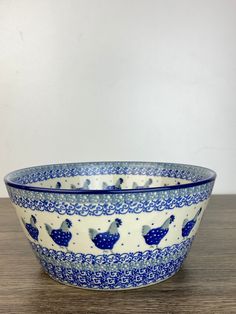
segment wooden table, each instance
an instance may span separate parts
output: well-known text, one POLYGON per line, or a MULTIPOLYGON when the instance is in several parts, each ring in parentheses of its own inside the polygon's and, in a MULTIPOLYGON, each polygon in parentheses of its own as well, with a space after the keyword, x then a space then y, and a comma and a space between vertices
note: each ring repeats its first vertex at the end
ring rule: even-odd
POLYGON ((0 250, 1 254, 0 263, 0 313, 96 313, 107 313, 111 314, 120 313, 190 313, 236 313, 236 195, 226 196, 212 196, 210 204, 205 213, 201 226, 190 253, 182 268, 175 276, 164 282, 145 288, 134 290, 114 292, 93 291, 78 289, 59 284, 48 277, 42 270, 32 252, 28 243, 25 239, 9 199, 0 199, 0 250))

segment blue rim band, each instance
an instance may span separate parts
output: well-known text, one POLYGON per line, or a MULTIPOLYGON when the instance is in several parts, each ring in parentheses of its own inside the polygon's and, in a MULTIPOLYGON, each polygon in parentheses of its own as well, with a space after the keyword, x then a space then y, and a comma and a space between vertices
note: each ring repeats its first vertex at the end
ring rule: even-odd
MULTIPOLYGON (((55 164, 45 165, 34 167, 29 167, 14 171, 8 174, 4 178, 5 184, 8 186, 19 189, 38 192, 54 193, 63 194, 117 194, 136 193, 157 192, 182 189, 189 188, 206 184, 215 180, 216 178, 216 172, 208 168, 188 164, 172 163, 165 163, 161 162, 160 164, 164 165, 185 166, 196 168, 209 172, 209 177, 195 182, 186 183, 186 184, 167 186, 157 187, 132 189, 110 190, 80 190, 66 189, 48 188, 44 188, 36 186, 30 186, 26 184, 16 183, 9 178, 18 172, 32 169, 37 169, 37 167, 44 167, 66 165, 72 165, 77 163, 55 164)), ((106 164, 112 164, 116 163, 123 164, 141 163, 142 165, 149 164, 158 165, 158 162, 142 162, 134 161, 126 162, 128 161, 119 162, 113 161, 115 162, 82 162, 77 164, 81 165, 106 164)))

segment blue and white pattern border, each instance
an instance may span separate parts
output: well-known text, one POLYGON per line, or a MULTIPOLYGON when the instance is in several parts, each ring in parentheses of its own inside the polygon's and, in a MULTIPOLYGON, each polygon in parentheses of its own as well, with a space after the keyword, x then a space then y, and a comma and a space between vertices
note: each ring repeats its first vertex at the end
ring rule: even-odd
POLYGON ((16 183, 21 184, 28 184, 56 178, 80 176, 109 175, 113 175, 117 174, 122 175, 137 175, 156 176, 178 178, 188 180, 195 182, 203 179, 206 175, 206 169, 201 167, 188 165, 166 163, 146 162, 92 162, 90 163, 80 163, 62 164, 58 164, 28 168, 16 171, 10 175, 10 179, 16 183))
POLYGON ((162 249, 148 250, 143 252, 102 255, 97 255, 77 253, 65 253, 61 251, 57 251, 43 247, 38 244, 31 242, 32 247, 41 264, 45 270, 51 277, 64 283, 80 287, 95 289, 121 289, 141 286, 153 283, 166 279, 175 273, 181 266, 191 246, 194 236, 180 243, 162 249))
POLYGON ((111 195, 107 194, 94 195, 92 194, 55 194, 36 192, 18 189, 8 186, 8 192, 13 203, 21 207, 39 211, 54 212, 63 215, 95 216, 132 213, 139 214, 139 213, 157 211, 170 210, 174 208, 181 208, 185 206, 189 206, 207 200, 210 196, 213 188, 214 182, 210 182, 206 184, 189 188, 172 190, 167 192, 163 191, 133 194, 132 193, 116 194, 111 195))

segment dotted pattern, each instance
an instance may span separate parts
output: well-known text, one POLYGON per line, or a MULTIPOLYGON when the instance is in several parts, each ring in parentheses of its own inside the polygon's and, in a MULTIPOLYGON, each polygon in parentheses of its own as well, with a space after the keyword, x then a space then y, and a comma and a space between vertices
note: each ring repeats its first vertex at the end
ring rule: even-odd
POLYGON ((196 224, 196 220, 192 219, 194 220, 192 220, 188 222, 187 223, 183 229, 182 227, 182 236, 185 237, 189 236, 189 235, 191 231, 195 225, 196 224))
POLYGON ((56 229, 58 230, 52 230, 50 236, 53 240, 54 242, 60 246, 68 247, 69 243, 70 239, 71 241, 72 236, 71 232, 65 232, 60 229, 56 229))
POLYGON ((97 248, 105 250, 107 249, 112 250, 115 244, 119 239, 120 237, 119 233, 115 234, 111 234, 108 232, 104 232, 96 235, 94 239, 92 239, 97 248))
POLYGON ((163 238, 165 237, 169 230, 170 229, 154 228, 156 229, 152 229, 145 235, 144 236, 145 242, 149 245, 158 245, 163 238))
POLYGON ((38 238, 39 232, 37 228, 32 226, 31 224, 27 223, 26 222, 25 227, 30 235, 34 240, 38 241, 38 238))
MULTIPOLYGON (((155 228, 151 229, 146 235, 143 235, 146 243, 149 245, 158 245, 160 242, 166 235, 169 231, 169 225, 168 228, 164 228, 164 225, 163 227, 155 228)), ((175 216, 173 215, 172 215, 166 220, 165 224, 169 219, 169 224, 170 224, 175 220, 175 216)))

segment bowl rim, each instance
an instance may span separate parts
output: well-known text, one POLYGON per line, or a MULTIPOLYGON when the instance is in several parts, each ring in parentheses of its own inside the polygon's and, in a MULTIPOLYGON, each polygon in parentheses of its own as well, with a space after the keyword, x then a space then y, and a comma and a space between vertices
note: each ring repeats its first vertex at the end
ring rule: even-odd
POLYGON ((154 192, 175 190, 190 188, 206 184, 210 182, 215 181, 217 175, 215 171, 209 168, 190 164, 169 162, 160 162, 138 161, 98 161, 94 162, 77 162, 59 163, 47 164, 36 166, 27 167, 15 170, 7 174, 4 178, 5 185, 8 186, 19 189, 37 192, 51 193, 66 194, 115 194, 138 193, 154 192), (64 189, 52 188, 48 188, 37 186, 30 186, 26 184, 16 183, 9 178, 17 172, 18 172, 39 167, 58 166, 63 165, 82 164, 80 165, 93 164, 103 164, 106 163, 133 163, 152 164, 154 165, 159 163, 166 165, 185 166, 202 169, 209 173, 209 177, 204 179, 193 182, 186 183, 184 184, 174 185, 155 187, 136 188, 116 190, 90 189, 92 190, 64 189))

